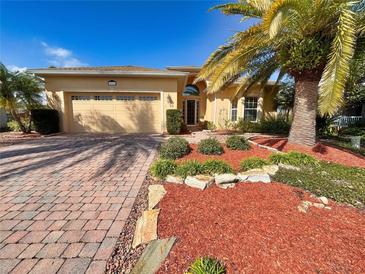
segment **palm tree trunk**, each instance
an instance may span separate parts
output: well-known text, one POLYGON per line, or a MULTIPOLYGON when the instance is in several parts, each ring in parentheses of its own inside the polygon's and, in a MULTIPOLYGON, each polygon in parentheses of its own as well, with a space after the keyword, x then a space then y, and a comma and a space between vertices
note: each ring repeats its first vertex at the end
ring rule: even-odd
POLYGON ((298 144, 311 146, 315 145, 316 141, 316 119, 318 99, 318 88, 319 80, 316 78, 307 77, 303 76, 296 76, 295 79, 295 98, 293 116, 293 120, 289 136, 289 143, 293 143, 298 144))
POLYGON ((18 114, 15 109, 10 109, 10 111, 9 111, 13 118, 19 126, 19 127, 23 133, 28 133, 26 127, 22 122, 18 114))

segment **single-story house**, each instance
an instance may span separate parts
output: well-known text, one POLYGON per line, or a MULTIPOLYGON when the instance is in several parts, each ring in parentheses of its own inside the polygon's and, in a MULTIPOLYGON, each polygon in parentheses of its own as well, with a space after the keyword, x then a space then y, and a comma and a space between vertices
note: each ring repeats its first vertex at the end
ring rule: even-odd
POLYGON ((240 118, 250 121, 257 121, 266 115, 277 113, 273 100, 277 89, 271 82, 264 86, 257 85, 251 88, 249 92, 244 95, 235 96, 238 83, 234 83, 215 94, 209 94, 206 81, 194 82, 200 67, 184 66, 168 67, 164 69, 154 69, 132 66, 109 66, 107 67, 82 67, 33 69, 29 71, 44 78, 47 97, 49 105, 59 111, 61 119, 61 127, 64 132, 147 133, 161 133, 166 131, 166 109, 179 109, 183 111, 184 119, 187 126, 194 128, 204 121, 210 121, 218 127, 224 127, 227 121, 236 121, 240 118))

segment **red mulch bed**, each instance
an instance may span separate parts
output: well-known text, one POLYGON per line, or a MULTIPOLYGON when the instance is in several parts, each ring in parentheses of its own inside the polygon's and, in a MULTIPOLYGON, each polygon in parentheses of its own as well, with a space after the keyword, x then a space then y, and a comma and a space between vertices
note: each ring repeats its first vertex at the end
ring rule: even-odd
POLYGON ((184 273, 188 267, 198 256, 212 256, 222 260, 225 264, 229 273, 365 273, 365 217, 364 212, 330 202, 331 210, 312 208, 307 214, 301 213, 296 209, 301 199, 312 200, 308 193, 296 188, 278 183, 268 184, 255 183, 257 184, 243 183, 232 189, 225 190, 214 187, 202 191, 182 185, 165 185, 167 193, 160 203, 161 212, 159 217, 158 232, 160 238, 174 236, 178 239, 158 273, 184 273))
POLYGON ((289 144, 287 138, 275 138, 259 137, 255 137, 250 139, 259 144, 268 146, 273 147, 281 151, 298 151, 310 154, 321 160, 333 162, 349 166, 360 167, 365 168, 365 157, 353 153, 349 151, 339 149, 322 143, 318 143, 313 147, 304 146, 295 144, 289 144))
POLYGON ((224 153, 220 155, 206 155, 202 154, 197 151, 197 144, 190 144, 192 151, 187 155, 180 159, 178 161, 191 160, 197 160, 203 162, 209 159, 217 159, 225 161, 231 164, 231 165, 237 172, 239 169, 239 164, 241 160, 250 157, 254 157, 267 158, 272 153, 268 150, 254 146, 252 146, 250 150, 245 151, 235 150, 231 150, 227 148, 223 145, 224 149, 224 153))

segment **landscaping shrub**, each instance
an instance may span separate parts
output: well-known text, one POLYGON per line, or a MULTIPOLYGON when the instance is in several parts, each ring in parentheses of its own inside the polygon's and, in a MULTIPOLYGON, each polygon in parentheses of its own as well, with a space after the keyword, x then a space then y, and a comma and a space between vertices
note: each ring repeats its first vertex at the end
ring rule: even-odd
POLYGON ((42 134, 50 134, 59 132, 59 118, 58 111, 53 109, 32 109, 31 111, 31 115, 33 123, 35 130, 36 131, 42 134))
POLYGON ((363 207, 365 203, 365 169, 359 168, 349 167, 333 163, 329 163, 321 161, 317 166, 309 167, 304 166, 299 170, 280 169, 275 175, 273 179, 279 182, 286 183, 293 186, 302 188, 311 192, 319 196, 325 196, 327 197, 343 203, 349 203, 358 207, 363 207))
POLYGON ((261 120, 259 124, 258 123, 259 131, 259 132, 263 133, 274 134, 280 134, 287 135, 289 132, 291 126, 291 122, 283 116, 278 115, 277 117, 272 116, 268 116, 261 120))
POLYGON ((180 158, 189 153, 190 149, 188 141, 181 137, 170 137, 167 142, 161 145, 160 151, 160 155, 162 158, 169 159, 175 159, 180 158))
POLYGON ((167 175, 174 174, 176 168, 176 164, 174 161, 166 159, 161 159, 156 161, 152 164, 150 169, 152 176, 162 179, 164 179, 167 175))
POLYGON ((242 133, 257 133, 261 132, 258 123, 254 122, 244 121, 242 118, 238 120, 237 125, 237 129, 242 133))
POLYGON ((175 174, 182 177, 182 178, 186 178, 188 176, 194 176, 198 174, 201 174, 203 170, 202 164, 196 160, 187 160, 178 164, 175 171, 175 174))
POLYGON ((286 164, 299 167, 302 166, 313 166, 318 165, 319 161, 315 158, 314 157, 307 154, 294 151, 292 151, 288 153, 275 153, 270 155, 269 158, 272 163, 277 164, 281 163, 282 164, 286 164))
POLYGON ((248 150, 250 149, 250 145, 246 138, 242 136, 235 135, 228 137, 226 140, 226 146, 231 149, 234 150, 248 150))
POLYGON ((181 110, 173 109, 170 109, 166 110, 166 124, 167 130, 169 134, 179 134, 181 130, 183 122, 182 116, 182 112, 181 110))
POLYGON ((365 139, 365 127, 349 127, 341 129, 339 133, 342 135, 355 136, 363 136, 365 139))
MULTIPOLYGON (((20 128, 18 123, 14 120, 11 120, 7 122, 7 129, 11 131, 17 132, 21 132, 21 128, 20 128)), ((29 117, 20 117, 21 120, 23 124, 27 127, 28 127, 30 121, 29 117)), ((34 125, 32 122, 30 129, 33 130, 34 130, 34 125)))
POLYGON ((202 153, 203 154, 210 155, 214 154, 215 155, 219 155, 223 153, 223 148, 219 142, 216 138, 208 138, 200 141, 198 145, 198 152, 202 153))
POLYGON ((232 173, 233 171, 232 167, 227 163, 221 160, 216 160, 212 159, 214 160, 207 160, 203 165, 202 170, 203 168, 203 173, 210 174, 210 175, 228 173, 232 173))
POLYGON ((193 263, 189 268, 187 273, 185 274, 222 274, 226 273, 225 265, 218 260, 214 258, 206 257, 202 257, 204 258, 199 258, 194 261, 193 263))
POLYGON ((263 166, 271 164, 267 160, 257 157, 251 157, 246 159, 245 159, 240 162, 240 168, 242 171, 246 171, 252 169, 258 168, 262 168, 263 166))

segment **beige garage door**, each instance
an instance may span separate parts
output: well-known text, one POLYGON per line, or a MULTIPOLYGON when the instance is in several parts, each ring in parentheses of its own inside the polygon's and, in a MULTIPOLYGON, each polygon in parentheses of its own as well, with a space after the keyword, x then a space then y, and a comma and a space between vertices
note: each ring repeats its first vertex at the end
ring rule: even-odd
POLYGON ((87 132, 126 133, 161 133, 161 110, 160 95, 157 93, 138 94, 132 93, 111 93, 107 94, 93 93, 88 94, 86 93, 70 94, 72 107, 71 116, 71 132, 87 132))

